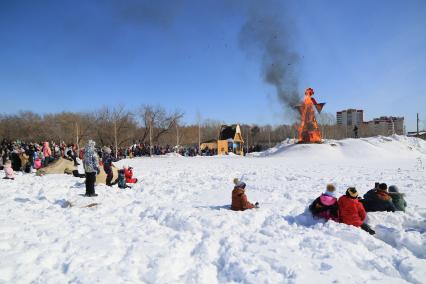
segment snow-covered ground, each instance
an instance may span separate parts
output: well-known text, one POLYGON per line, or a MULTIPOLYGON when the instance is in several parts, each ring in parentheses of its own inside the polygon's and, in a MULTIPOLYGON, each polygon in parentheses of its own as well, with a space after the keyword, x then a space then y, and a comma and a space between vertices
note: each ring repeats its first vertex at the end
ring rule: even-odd
POLYGON ((65 175, 53 175, 38 177, 32 174, 18 174, 16 181, 0 180, 0 283, 137 283, 331 283, 426 283, 426 142, 413 138, 396 136, 354 140, 328 141, 321 145, 296 145, 284 143, 266 152, 253 154, 249 157, 174 157, 142 158, 120 161, 117 165, 131 165, 142 182, 130 189, 123 190, 100 185, 95 188, 99 196, 93 199, 81 197, 85 190, 83 180, 65 175), (378 181, 398 185, 405 194, 409 205, 406 213, 369 213, 367 219, 378 234, 372 236, 357 228, 333 222, 324 223, 313 219, 304 211, 310 202, 319 195, 328 182, 337 183, 339 196, 349 186, 355 186, 362 195, 378 181), (232 179, 242 175, 246 178, 248 199, 260 202, 261 208, 242 212, 234 212, 227 209, 231 199, 232 179), (101 204, 88 208, 80 208, 92 201, 101 204))

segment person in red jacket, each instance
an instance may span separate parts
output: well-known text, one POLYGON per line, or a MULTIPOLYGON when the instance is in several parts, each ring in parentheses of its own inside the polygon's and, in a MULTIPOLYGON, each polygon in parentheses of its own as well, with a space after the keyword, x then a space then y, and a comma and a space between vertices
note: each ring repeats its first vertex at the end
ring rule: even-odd
POLYGON ((125 177, 126 179, 126 183, 136 183, 138 181, 137 178, 133 178, 133 168, 131 167, 125 167, 124 170, 125 177))
POLYGON ((258 208, 258 203, 253 204, 248 201, 247 196, 245 193, 245 189, 246 185, 244 182, 237 180, 239 179, 234 179, 234 182, 235 186, 232 192, 232 199, 231 210, 238 211, 243 211, 247 209, 258 208))
POLYGON ((366 217, 366 213, 364 208, 362 204, 358 198, 358 193, 354 187, 352 187, 347 189, 346 194, 340 197, 338 201, 339 213, 339 217, 341 222, 345 224, 354 226, 359 227, 372 235, 376 233, 368 224, 364 223, 366 217))

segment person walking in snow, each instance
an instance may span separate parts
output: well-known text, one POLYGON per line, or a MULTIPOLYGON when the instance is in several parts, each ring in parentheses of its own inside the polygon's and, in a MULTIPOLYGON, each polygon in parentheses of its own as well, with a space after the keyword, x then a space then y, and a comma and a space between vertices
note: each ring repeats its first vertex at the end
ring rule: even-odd
POLYGON ((243 211, 247 209, 258 208, 258 203, 253 204, 249 202, 246 193, 245 195, 245 190, 246 184, 236 178, 235 177, 234 182, 235 186, 232 192, 232 199, 231 210, 238 211, 243 211))
POLYGON ((96 152, 95 146, 96 142, 89 140, 85 147, 85 151, 83 159, 83 164, 85 172, 86 180, 86 192, 85 196, 89 197, 96 196, 95 190, 95 186, 96 176, 100 172, 99 165, 99 158, 96 152))
POLYGON ((392 201, 392 198, 387 191, 387 186, 385 183, 381 183, 378 187, 370 190, 364 195, 363 205, 364 205, 366 212, 386 211, 391 212, 395 212, 396 209, 392 201))
POLYGON ((359 227, 364 230, 370 234, 375 234, 375 231, 371 229, 371 228, 368 224, 364 223, 366 216, 366 212, 362 204, 358 198, 358 194, 357 190, 353 187, 347 189, 346 194, 342 196, 338 200, 339 216, 340 222, 357 227, 359 227))
POLYGON ((407 203, 404 198, 404 193, 400 193, 398 187, 394 185, 390 185, 389 188, 388 192, 392 199, 392 201, 395 207, 396 211, 404 211, 405 213, 405 209, 407 205, 407 203))
POLYGON ((332 184, 327 184, 326 191, 313 201, 313 203, 308 207, 313 216, 317 218, 322 218, 328 220, 338 221, 338 206, 337 199, 335 196, 335 186, 332 184))

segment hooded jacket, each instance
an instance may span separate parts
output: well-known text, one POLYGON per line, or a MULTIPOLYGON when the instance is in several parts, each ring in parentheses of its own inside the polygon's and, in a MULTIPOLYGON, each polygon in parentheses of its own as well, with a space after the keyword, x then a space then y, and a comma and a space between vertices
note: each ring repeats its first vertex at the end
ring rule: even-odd
POLYGON ((83 159, 83 163, 84 169, 86 173, 98 172, 99 170, 99 158, 95 150, 95 142, 91 140, 86 145, 83 159))
POLYGON ((241 211, 254 208, 254 205, 249 202, 245 193, 245 189, 236 186, 232 192, 232 199, 231 210, 240 211, 241 211))
POLYGON ((358 227, 362 225, 366 217, 366 213, 363 205, 359 202, 358 198, 352 198, 346 195, 339 197, 338 203, 339 213, 340 222, 358 227))
POLYGON ((404 198, 404 194, 403 193, 395 192, 389 192, 389 194, 392 198, 392 201, 395 207, 396 211, 404 211, 405 213, 405 209, 407 205, 407 203, 404 198))
POLYGON ((49 142, 44 142, 43 147, 43 154, 45 158, 47 158, 51 156, 52 154, 51 150, 49 146, 49 142))
POLYGON ((313 202, 309 207, 309 209, 313 216, 321 218, 328 220, 331 219, 335 221, 338 221, 338 207, 337 198, 334 197, 326 194, 322 194, 322 195, 313 201, 313 202))
POLYGON ((125 168, 124 171, 125 176, 126 180, 126 183, 136 183, 137 181, 137 179, 135 178, 133 178, 133 170, 129 168, 125 168))
POLYGON ((364 199, 363 202, 366 212, 387 211, 389 211, 394 212, 396 209, 392 201, 392 197, 384 190, 371 189, 364 195, 364 199))
POLYGON ((10 162, 6 162, 4 166, 4 170, 5 172, 6 178, 13 179, 14 179, 14 172, 11 166, 11 163, 10 162))

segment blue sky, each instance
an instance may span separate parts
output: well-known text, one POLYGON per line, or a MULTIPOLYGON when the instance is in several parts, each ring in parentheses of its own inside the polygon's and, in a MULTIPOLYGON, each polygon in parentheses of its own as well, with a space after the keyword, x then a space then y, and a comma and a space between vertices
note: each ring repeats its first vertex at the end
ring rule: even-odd
POLYGON ((331 113, 348 108, 364 108, 366 120, 383 115, 405 116, 407 129, 414 130, 416 111, 426 118, 426 1, 419 0, 333 1, 306 0, 302 1, 128 1, 109 0, 77 1, 24 1, 2 0, 0 4, 0 94, 2 113, 13 113, 23 110, 45 113, 68 111, 89 111, 104 106, 124 105, 130 109, 143 104, 159 104, 171 110, 178 109, 185 112, 185 122, 195 122, 197 110, 204 118, 220 120, 228 123, 239 122, 263 124, 277 124, 291 122, 276 97, 273 88, 262 81, 260 61, 249 57, 240 49, 239 34, 250 8, 270 10, 283 18, 289 32, 289 45, 300 57, 298 68, 299 91, 301 95, 306 87, 314 87, 318 101, 327 102, 324 110, 331 113))

